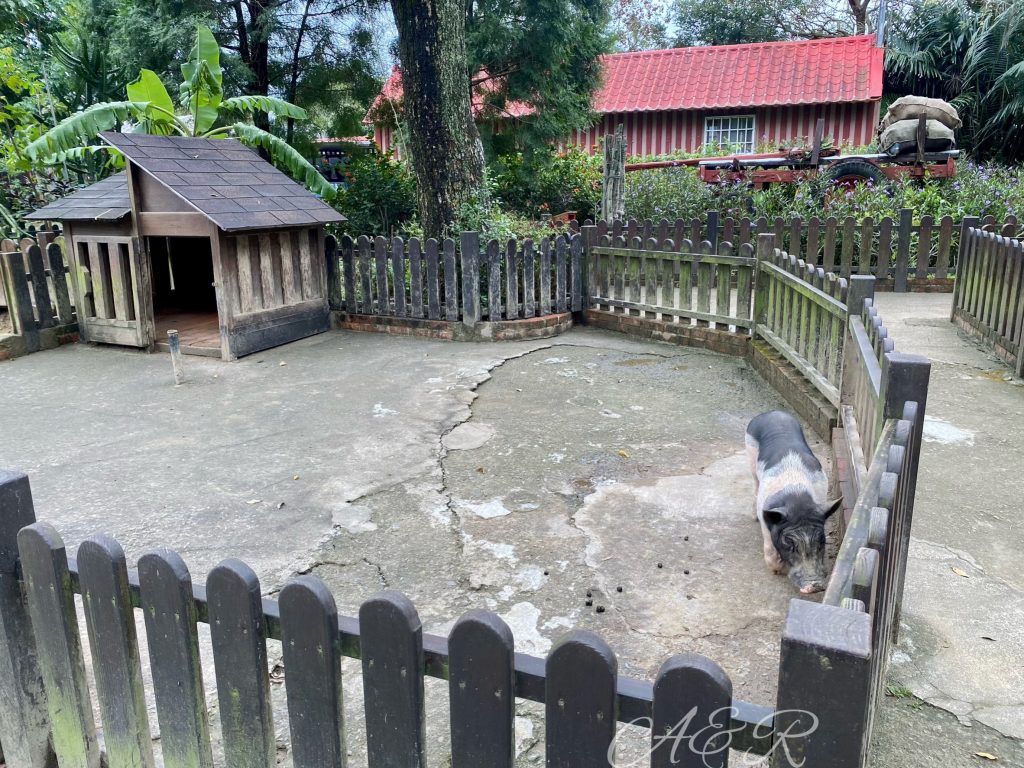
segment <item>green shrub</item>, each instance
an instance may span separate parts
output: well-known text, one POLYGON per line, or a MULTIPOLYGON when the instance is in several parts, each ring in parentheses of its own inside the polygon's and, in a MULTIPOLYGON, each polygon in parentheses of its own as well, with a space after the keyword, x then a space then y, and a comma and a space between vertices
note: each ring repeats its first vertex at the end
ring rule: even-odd
POLYGON ((333 206, 349 219, 341 228, 353 236, 364 235, 390 235, 405 231, 412 224, 416 211, 416 186, 412 172, 406 164, 391 157, 372 154, 355 157, 345 172, 345 180, 339 189, 333 206))
POLYGON ((630 172, 626 176, 626 211, 629 218, 646 219, 703 217, 708 210, 717 210, 723 215, 761 217, 828 217, 897 217, 901 208, 914 209, 916 219, 928 214, 936 218, 948 215, 958 222, 967 216, 991 215, 1001 221, 1012 215, 1024 217, 1024 169, 993 165, 982 165, 966 161, 959 163, 957 176, 951 179, 928 178, 920 182, 906 177, 876 185, 868 183, 847 191, 813 177, 791 184, 776 184, 757 192, 745 184, 708 185, 701 181, 694 168, 677 168, 630 172))
POLYGON ((577 147, 571 147, 562 153, 552 149, 539 149, 526 156, 520 153, 501 156, 491 163, 492 193, 505 209, 522 217, 537 219, 544 214, 557 214, 567 211, 576 211, 578 219, 593 218, 599 206, 601 194, 602 162, 600 156, 590 156, 577 147))

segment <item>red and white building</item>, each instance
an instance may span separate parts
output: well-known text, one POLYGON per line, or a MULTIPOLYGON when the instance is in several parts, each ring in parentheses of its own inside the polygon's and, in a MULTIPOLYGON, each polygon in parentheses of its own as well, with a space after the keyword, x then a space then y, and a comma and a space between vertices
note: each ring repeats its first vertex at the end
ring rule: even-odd
MULTIPOLYGON (((598 120, 592 128, 575 131, 568 141, 592 153, 597 151, 599 139, 623 123, 631 157, 696 151, 705 144, 739 145, 744 151, 812 137, 816 119, 825 118, 825 136, 838 145, 871 144, 880 115, 884 53, 871 35, 817 40, 683 48, 603 55, 604 82, 593 98, 598 120)), ((386 119, 388 102, 401 100, 401 75, 395 69, 368 114, 381 120, 374 123, 374 140, 383 151, 393 149, 392 126, 386 119)), ((501 119, 529 119, 529 106, 512 103, 501 119)))

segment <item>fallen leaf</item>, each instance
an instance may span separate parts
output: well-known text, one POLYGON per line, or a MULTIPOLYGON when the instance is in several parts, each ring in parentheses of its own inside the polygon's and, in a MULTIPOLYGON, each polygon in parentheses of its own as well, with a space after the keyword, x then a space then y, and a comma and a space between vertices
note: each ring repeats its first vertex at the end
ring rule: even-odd
POLYGON ((629 453, 624 450, 621 449, 617 451, 618 455, 623 458, 630 458, 630 457, 629 453))
POLYGON ((476 471, 481 474, 484 474, 486 471, 484 467, 477 467, 476 471))
POLYGON ((975 752, 975 756, 987 760, 992 761, 996 761, 999 759, 994 755, 987 752, 975 752))
POLYGON ((952 571, 957 575, 964 578, 969 578, 969 574, 965 571, 961 569, 956 567, 952 567, 952 571))

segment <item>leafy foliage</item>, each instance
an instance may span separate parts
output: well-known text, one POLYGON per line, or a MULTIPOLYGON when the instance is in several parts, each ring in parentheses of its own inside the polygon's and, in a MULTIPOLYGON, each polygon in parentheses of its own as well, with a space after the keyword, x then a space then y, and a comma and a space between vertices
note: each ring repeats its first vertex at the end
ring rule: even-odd
POLYGON ((355 159, 348 167, 345 174, 346 180, 337 194, 333 205, 349 220, 343 225, 353 236, 377 234, 390 235, 407 227, 413 219, 416 209, 416 188, 413 174, 405 164, 388 156, 364 155, 355 159))
POLYGON ((626 175, 626 209, 628 216, 639 219, 650 218, 703 216, 707 210, 717 210, 726 215, 768 217, 797 215, 805 219, 814 216, 896 217, 901 208, 914 209, 916 217, 931 215, 937 217, 949 215, 957 222, 966 216, 991 215, 1002 221, 1009 215, 1024 216, 1024 169, 968 161, 961 163, 955 179, 929 179, 920 183, 906 178, 879 185, 862 184, 851 190, 833 190, 818 180, 805 180, 795 184, 773 185, 762 191, 753 191, 746 185, 711 186, 701 181, 693 169, 681 168, 631 172, 626 175))
POLYGON ((993 158, 1011 162, 1024 161, 1024 0, 995 0, 989 3, 976 4, 965 0, 938 0, 914 6, 908 13, 896 19, 887 50, 886 65, 886 91, 898 95, 911 93, 941 98, 955 104, 965 124, 958 133, 958 141, 979 158, 993 158))
POLYGON ((221 120, 221 113, 265 111, 275 115, 304 120, 306 111, 283 100, 269 97, 245 96, 223 100, 219 46, 208 28, 200 26, 189 61, 182 65, 181 106, 188 114, 184 116, 175 115, 173 103, 156 72, 143 69, 138 78, 127 86, 129 101, 100 103, 72 115, 30 143, 25 150, 27 157, 40 162, 54 162, 67 157, 69 152, 95 139, 99 133, 113 129, 122 124, 135 120, 137 130, 150 133, 218 137, 232 135, 250 146, 265 150, 274 162, 305 183, 308 188, 326 198, 334 197, 334 189, 303 156, 284 140, 261 128, 245 122, 235 122, 216 127, 221 120))
POLYGON ((580 219, 594 216, 599 204, 601 195, 601 159, 597 156, 590 156, 578 148, 574 147, 560 154, 549 148, 524 155, 520 153, 497 158, 492 165, 493 193, 503 206, 514 213, 535 219, 545 213, 555 214, 575 210, 580 219))

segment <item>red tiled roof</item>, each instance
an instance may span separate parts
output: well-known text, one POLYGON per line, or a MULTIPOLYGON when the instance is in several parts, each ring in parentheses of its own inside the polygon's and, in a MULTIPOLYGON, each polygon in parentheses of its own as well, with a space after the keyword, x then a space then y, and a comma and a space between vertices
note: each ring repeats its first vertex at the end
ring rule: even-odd
MULTIPOLYGON (((882 96, 883 49, 876 47, 874 35, 815 40, 683 48, 603 55, 604 83, 594 98, 594 110, 599 113, 737 108, 877 100, 882 96)), ((368 119, 388 100, 399 100, 402 95, 401 77, 397 65, 368 113, 368 119)), ((513 103, 506 110, 513 117, 530 113, 529 105, 513 103)), ((474 94, 474 108, 479 114, 483 99, 481 94, 474 94)))
MULTIPOLYGON (((476 88, 473 95, 473 114, 478 118, 486 113, 486 117, 521 117, 532 113, 532 107, 528 104, 513 101, 508 103, 500 110, 486 103, 486 96, 496 89, 496 80, 483 78, 481 83, 476 88)), ((392 67, 392 72, 368 111, 364 123, 373 122, 374 119, 387 119, 392 116, 384 108, 388 102, 399 102, 403 95, 400 69, 397 64, 392 67)))
POLYGON ((594 109, 599 113, 696 109, 715 109, 866 101, 881 98, 882 89, 883 49, 876 47, 874 35, 819 40, 684 48, 608 55, 604 57, 605 77, 603 86, 595 96, 594 109))

